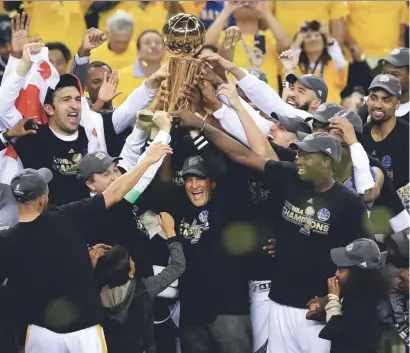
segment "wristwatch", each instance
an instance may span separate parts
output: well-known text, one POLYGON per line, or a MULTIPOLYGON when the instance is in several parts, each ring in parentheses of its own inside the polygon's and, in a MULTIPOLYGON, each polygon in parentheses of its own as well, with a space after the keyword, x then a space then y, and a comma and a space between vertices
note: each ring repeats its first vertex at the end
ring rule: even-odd
POLYGON ((6 147, 10 144, 9 139, 7 136, 7 133, 9 129, 5 129, 1 131, 0 132, 0 139, 1 143, 5 145, 6 147))

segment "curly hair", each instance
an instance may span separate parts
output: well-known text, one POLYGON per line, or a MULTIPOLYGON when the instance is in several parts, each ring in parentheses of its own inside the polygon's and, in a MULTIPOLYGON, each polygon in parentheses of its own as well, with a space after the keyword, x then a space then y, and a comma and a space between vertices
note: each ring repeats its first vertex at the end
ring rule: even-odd
POLYGON ((365 299, 370 302, 380 302, 388 297, 389 283, 383 269, 363 269, 355 266, 349 268, 350 273, 342 289, 342 296, 351 298, 352 299, 365 299))

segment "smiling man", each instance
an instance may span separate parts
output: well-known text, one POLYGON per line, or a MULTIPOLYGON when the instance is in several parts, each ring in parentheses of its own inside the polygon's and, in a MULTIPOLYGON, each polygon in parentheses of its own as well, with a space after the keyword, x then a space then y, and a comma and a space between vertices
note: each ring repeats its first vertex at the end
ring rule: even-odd
MULTIPOLYGON (((275 197, 271 198, 269 207, 270 217, 275 223, 276 251, 270 271, 271 277, 269 312, 269 325, 268 352, 284 353, 299 352, 302 346, 305 353, 329 353, 330 343, 317 337, 323 325, 312 323, 305 319, 307 301, 313 297, 327 294, 326 276, 331 275, 335 268, 331 261, 330 250, 336 243, 345 246, 352 240, 366 236, 364 225, 366 218, 366 210, 361 199, 333 179, 333 166, 340 161, 342 150, 341 143, 334 137, 327 133, 314 133, 307 136, 303 141, 290 146, 298 149, 297 163, 281 162, 276 155, 271 159, 255 153, 220 131, 207 124, 188 111, 178 112, 182 127, 202 128, 206 137, 232 160, 247 167, 263 172, 272 193, 275 197)), ((272 148, 265 143, 267 149, 272 148)))
POLYGON ((367 103, 369 113, 371 120, 364 126, 362 139, 362 143, 367 153, 379 159, 382 165, 386 170, 389 178, 393 181, 396 191, 409 183, 409 124, 402 119, 396 118, 396 111, 400 105, 400 100, 402 92, 400 82, 394 75, 377 75, 369 87, 370 92, 367 103))

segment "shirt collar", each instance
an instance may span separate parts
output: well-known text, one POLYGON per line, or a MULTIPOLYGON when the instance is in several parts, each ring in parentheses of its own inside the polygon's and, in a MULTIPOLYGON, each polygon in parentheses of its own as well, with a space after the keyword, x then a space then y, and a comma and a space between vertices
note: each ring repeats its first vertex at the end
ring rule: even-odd
POLYGON ((144 77, 144 72, 141 64, 139 60, 137 60, 134 65, 133 76, 136 77, 144 77))

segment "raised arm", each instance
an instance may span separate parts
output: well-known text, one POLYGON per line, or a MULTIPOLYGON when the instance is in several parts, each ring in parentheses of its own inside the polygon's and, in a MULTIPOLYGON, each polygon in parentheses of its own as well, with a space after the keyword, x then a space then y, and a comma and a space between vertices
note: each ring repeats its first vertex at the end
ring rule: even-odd
POLYGON ((108 188, 103 194, 105 200, 106 210, 121 201, 125 196, 137 183, 149 167, 153 164, 160 160, 164 155, 172 153, 172 149, 167 145, 161 144, 156 144, 158 145, 153 145, 148 149, 146 157, 142 162, 138 164, 128 172, 124 174, 112 183, 108 188))
MULTIPOLYGON (((202 131, 209 141, 210 141, 231 159, 235 162, 256 170, 264 171, 265 165, 268 159, 253 152, 238 142, 221 131, 211 126, 192 113, 187 111, 179 111, 175 113, 180 119, 181 126, 190 127, 202 131)), ((274 160, 278 161, 276 154, 274 160)))
POLYGON ((227 73, 226 77, 228 84, 221 85, 218 89, 218 94, 223 95, 227 97, 231 106, 236 112, 242 125, 246 135, 250 147, 252 151, 261 156, 268 158, 274 159, 276 155, 270 145, 265 136, 256 124, 241 102, 238 95, 237 90, 235 86, 230 80, 227 73))

